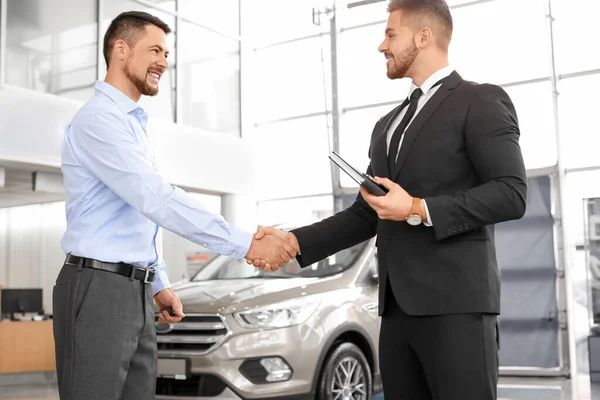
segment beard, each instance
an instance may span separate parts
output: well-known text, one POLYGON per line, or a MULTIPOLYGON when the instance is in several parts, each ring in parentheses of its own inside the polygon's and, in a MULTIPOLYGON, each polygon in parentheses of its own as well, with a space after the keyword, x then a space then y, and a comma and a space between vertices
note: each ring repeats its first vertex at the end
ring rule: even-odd
POLYGON ((131 57, 125 65, 125 73, 130 82, 131 82, 142 95, 149 96, 154 96, 158 94, 158 86, 156 87, 151 86, 147 81, 148 70, 142 79, 134 74, 131 68, 131 57))
POLYGON ((392 66, 388 67, 387 71, 387 75, 389 79, 401 79, 405 77, 408 71, 413 64, 419 52, 419 51, 414 42, 402 51, 399 56, 393 56, 393 62, 392 66))

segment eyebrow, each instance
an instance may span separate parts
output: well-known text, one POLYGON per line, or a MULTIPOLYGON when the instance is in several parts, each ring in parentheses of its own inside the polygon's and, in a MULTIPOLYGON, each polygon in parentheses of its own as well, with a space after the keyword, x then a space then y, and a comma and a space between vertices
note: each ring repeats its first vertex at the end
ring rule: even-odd
POLYGON ((156 44, 156 45, 149 46, 149 49, 156 48, 157 48, 161 51, 166 52, 164 53, 169 54, 169 52, 164 50, 162 46, 156 44))
POLYGON ((385 34, 391 33, 389 32, 394 32, 394 29, 389 27, 387 29, 386 27, 385 34))

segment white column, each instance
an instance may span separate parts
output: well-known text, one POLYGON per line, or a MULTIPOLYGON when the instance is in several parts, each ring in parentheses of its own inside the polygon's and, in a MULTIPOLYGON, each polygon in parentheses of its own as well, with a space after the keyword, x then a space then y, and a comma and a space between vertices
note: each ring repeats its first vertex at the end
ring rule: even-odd
POLYGON ((257 201, 251 197, 235 194, 227 194, 221 196, 221 213, 227 222, 236 227, 253 233, 257 230, 258 210, 257 201))

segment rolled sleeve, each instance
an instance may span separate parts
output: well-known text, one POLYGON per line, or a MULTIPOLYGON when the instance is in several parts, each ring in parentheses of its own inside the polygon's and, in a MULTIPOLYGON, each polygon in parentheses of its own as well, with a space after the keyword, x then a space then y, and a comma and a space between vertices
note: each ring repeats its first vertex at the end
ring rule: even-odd
POLYGON ((162 259, 158 264, 154 266, 156 272, 154 281, 152 282, 153 296, 159 292, 163 290, 171 287, 171 285, 165 270, 165 263, 162 259))

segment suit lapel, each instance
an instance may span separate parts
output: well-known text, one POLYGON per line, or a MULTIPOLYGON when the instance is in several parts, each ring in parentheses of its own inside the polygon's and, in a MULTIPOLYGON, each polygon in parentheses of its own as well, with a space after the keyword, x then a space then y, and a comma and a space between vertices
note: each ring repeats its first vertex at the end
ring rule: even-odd
POLYGON ((458 73, 454 71, 423 107, 414 118, 405 132, 403 141, 401 145, 395 169, 390 175, 392 181, 396 180, 402 166, 408 155, 417 136, 425 124, 437 109, 451 93, 462 79, 458 73))

